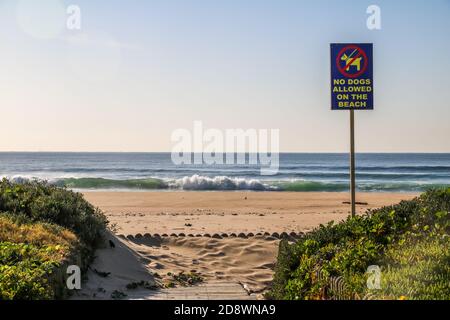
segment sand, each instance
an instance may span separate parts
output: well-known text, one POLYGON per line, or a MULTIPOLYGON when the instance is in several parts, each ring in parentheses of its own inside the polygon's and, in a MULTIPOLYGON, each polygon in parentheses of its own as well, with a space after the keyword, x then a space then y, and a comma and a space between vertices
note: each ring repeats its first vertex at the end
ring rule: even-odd
POLYGON ((96 251, 96 258, 87 273, 88 281, 82 283, 82 291, 75 291, 71 299, 78 300, 109 300, 114 296, 114 292, 124 293, 123 299, 155 300, 168 299, 186 300, 201 299, 233 300, 246 299, 257 299, 262 297, 261 293, 269 287, 272 280, 273 258, 276 254, 279 240, 256 237, 250 241, 238 238, 222 240, 203 237, 191 239, 185 238, 162 238, 144 237, 137 239, 125 239, 109 234, 108 239, 114 241, 115 247, 111 248, 106 242, 104 247, 96 251), (166 286, 174 280, 169 274, 179 274, 180 272, 193 273, 201 276, 202 282, 193 286, 186 286, 176 283, 176 287, 167 289, 166 286), (152 288, 140 286, 129 289, 128 285, 142 281, 152 288), (108 273, 106 277, 100 273, 108 273))
MULTIPOLYGON (((139 299, 152 299, 160 297, 161 290, 152 291, 140 289, 128 290, 125 286, 132 282, 145 281, 163 286, 171 282, 171 274, 195 272, 201 276, 206 284, 212 283, 214 287, 221 288, 225 285, 237 284, 251 297, 263 293, 270 288, 279 245, 278 235, 284 233, 293 234, 287 238, 290 242, 321 224, 344 219, 349 215, 349 205, 342 203, 349 200, 348 194, 344 193, 235 192, 85 192, 86 199, 103 210, 114 227, 115 235, 110 235, 117 248, 111 248, 107 245, 96 253, 97 257, 91 269, 112 273, 106 278, 101 277, 92 270, 88 274, 89 280, 75 298, 108 299, 114 290, 125 292, 128 297, 139 299)), ((369 209, 396 203, 400 201, 413 198, 416 194, 372 193, 358 193, 357 202, 365 203, 357 206, 359 214, 369 209)), ((226 288, 228 296, 237 297, 243 294, 226 288)), ((227 295, 220 293, 215 297, 225 299, 227 295)), ((187 296, 196 296, 195 288, 187 296)), ((166 291, 164 297, 170 297, 166 291)))
POLYGON ((194 238, 177 238, 171 237, 159 239, 145 237, 138 239, 128 240, 128 245, 145 259, 149 268, 155 272, 167 283, 171 278, 167 276, 167 272, 174 274, 181 272, 189 273, 193 272, 201 275, 205 281, 218 281, 239 283, 253 293, 260 293, 269 286, 271 281, 279 240, 269 237, 257 236, 250 238, 230 238, 216 239, 204 237, 194 238))
MULTIPOLYGON (((111 223, 117 225, 117 233, 126 235, 139 233, 164 234, 180 233, 205 234, 241 232, 245 233, 308 231, 322 223, 326 223, 331 220, 338 221, 346 218, 350 213, 350 206, 342 203, 349 200, 349 195, 345 193, 236 192, 93 192, 85 194, 86 199, 106 212, 111 223)), ((357 210, 361 213, 369 209, 399 202, 401 200, 414 198, 415 194, 397 193, 357 193, 357 201, 367 203, 367 205, 358 205, 357 210)))

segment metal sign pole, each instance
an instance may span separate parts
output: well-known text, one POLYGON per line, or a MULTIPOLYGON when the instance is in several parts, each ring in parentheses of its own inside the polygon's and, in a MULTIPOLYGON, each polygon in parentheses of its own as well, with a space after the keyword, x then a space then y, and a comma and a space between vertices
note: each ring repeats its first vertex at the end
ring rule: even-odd
POLYGON ((353 218, 356 214, 355 185, 355 152, 354 125, 354 111, 352 108, 350 111, 350 178, 351 206, 351 213, 353 218))
POLYGON ((373 43, 330 43, 331 73, 331 110, 350 110, 350 184, 351 206, 351 213, 352 217, 356 217, 356 198, 355 155, 354 110, 374 110, 373 91, 373 43), (352 94, 358 92, 362 94, 352 94))

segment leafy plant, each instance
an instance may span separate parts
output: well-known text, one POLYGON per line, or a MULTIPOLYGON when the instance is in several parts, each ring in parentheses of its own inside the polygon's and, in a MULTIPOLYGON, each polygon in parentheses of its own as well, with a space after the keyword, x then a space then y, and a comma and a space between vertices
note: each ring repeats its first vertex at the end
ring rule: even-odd
POLYGON ((39 247, 29 244, 21 243, 19 244, 7 242, 0 242, 0 300, 10 300, 17 299, 21 300, 28 299, 46 299, 53 298, 54 293, 47 277, 60 265, 61 258, 66 254, 68 248, 57 245, 46 245, 39 247))
POLYGON ((203 277, 199 274, 195 272, 184 273, 183 271, 182 271, 177 274, 174 274, 170 272, 166 275, 170 277, 170 281, 166 284, 166 287, 171 288, 176 287, 177 284, 183 286, 191 286, 196 285, 203 282, 203 277))
POLYGON ((0 183, 0 212, 5 212, 0 214, 0 300, 11 299, 45 299, 62 298, 64 294, 64 286, 59 275, 64 263, 76 258, 81 267, 86 267, 106 228, 107 221, 104 215, 83 199, 82 195, 68 190, 37 181, 20 184, 3 179, 0 183))
POLYGON ((83 198, 81 194, 43 182, 34 181, 21 184, 10 182, 9 180, 3 179, 0 183, 0 212, 7 212, 16 219, 18 223, 40 222, 49 223, 60 226, 73 231, 84 244, 89 248, 95 247, 102 238, 102 233, 105 229, 107 224, 107 220, 100 210, 95 208, 83 198))
MULTIPOLYGON (((402 250, 407 250, 401 245, 415 241, 423 245, 436 237, 441 237, 448 242, 448 236, 450 229, 449 215, 450 209, 450 189, 431 190, 410 201, 403 201, 396 205, 368 211, 362 216, 350 217, 343 223, 322 225, 291 246, 285 240, 280 243, 279 255, 272 290, 268 296, 277 299, 329 299, 336 298, 330 289, 333 279, 341 279, 345 284, 342 290, 346 290, 345 295, 349 297, 362 297, 370 293, 365 286, 366 278, 365 271, 370 264, 377 264, 387 266, 400 259, 402 250)), ((438 276, 433 277, 433 281, 422 280, 429 284, 443 287, 450 280, 448 272, 441 267, 448 264, 443 257, 439 265, 430 269, 429 274, 439 269, 438 276)), ((418 297, 437 298, 442 297, 442 290, 435 294, 422 295, 415 293, 418 297)), ((443 244, 435 248, 446 249, 448 245, 443 244)), ((429 258, 425 255, 419 255, 423 261, 429 258)), ((418 286, 420 282, 411 282, 418 286)))
POLYGON ((127 297, 127 293, 126 295, 124 292, 116 290, 114 290, 111 294, 111 298, 116 300, 123 299, 127 297))

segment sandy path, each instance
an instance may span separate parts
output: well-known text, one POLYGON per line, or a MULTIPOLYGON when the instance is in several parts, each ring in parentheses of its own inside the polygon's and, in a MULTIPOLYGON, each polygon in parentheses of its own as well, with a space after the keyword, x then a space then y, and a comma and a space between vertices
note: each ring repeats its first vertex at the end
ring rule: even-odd
POLYGON ((167 273, 177 274, 181 272, 194 272, 199 274, 206 280, 214 280, 240 283, 247 286, 253 292, 260 292, 269 286, 272 280, 272 275, 278 249, 279 240, 268 237, 258 236, 251 238, 232 238, 214 239, 205 237, 193 238, 175 238, 171 237, 159 239, 145 237, 128 241, 129 246, 146 260, 148 267, 158 274, 164 280, 168 280, 167 273))
POLYGON ((72 299, 112 299, 114 292, 124 294, 122 299, 257 299, 262 292, 268 288, 272 280, 273 269, 279 240, 263 236, 250 239, 235 238, 217 239, 203 237, 197 238, 162 238, 146 237, 129 239, 125 238, 118 238, 113 235, 108 235, 108 239, 115 243, 114 249, 105 243, 104 247, 96 251, 96 258, 88 271, 88 281, 82 283, 82 290, 76 292, 72 299), (202 278, 202 282, 192 286, 174 282, 171 274, 179 274, 180 272, 197 274, 202 278), (130 284, 143 282, 154 287, 150 289, 140 286, 133 288, 128 288, 130 284), (173 288, 164 288, 170 283, 176 283, 173 288))

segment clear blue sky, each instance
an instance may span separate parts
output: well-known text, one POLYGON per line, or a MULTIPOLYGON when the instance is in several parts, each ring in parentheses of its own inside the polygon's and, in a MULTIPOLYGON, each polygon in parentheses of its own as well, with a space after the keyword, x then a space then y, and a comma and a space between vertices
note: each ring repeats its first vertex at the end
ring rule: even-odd
POLYGON ((330 111, 329 74, 329 44, 333 42, 374 42, 375 111, 359 111, 356 117, 357 151, 372 152, 450 152, 450 0, 414 1, 388 1, 212 0, 147 1, 89 0, 60 1, 62 8, 74 3, 82 9, 82 30, 76 31, 49 27, 45 9, 54 13, 55 0, 0 0, 0 98, 1 103, 0 150, 55 151, 171 151, 171 132, 178 128, 192 128, 193 120, 202 120, 206 128, 233 128, 280 129, 281 151, 300 152, 348 152, 348 111, 330 111), (371 3, 381 7, 382 31, 369 31, 366 26, 366 9, 371 3), (28 3, 39 3, 43 20, 27 24, 28 3))

